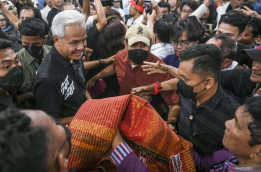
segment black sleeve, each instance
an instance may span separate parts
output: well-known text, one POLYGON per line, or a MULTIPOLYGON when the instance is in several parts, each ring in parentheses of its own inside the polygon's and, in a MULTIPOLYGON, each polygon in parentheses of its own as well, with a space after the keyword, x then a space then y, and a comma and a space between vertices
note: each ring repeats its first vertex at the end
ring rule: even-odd
POLYGON ((54 118, 58 118, 59 117, 60 109, 62 103, 62 99, 59 88, 55 85, 55 82, 47 79, 45 80, 44 80, 37 82, 34 89, 34 93, 37 105, 38 108, 46 112, 50 115, 54 117, 54 118))
POLYGON ((91 57, 91 60, 98 60, 100 58, 100 54, 99 53, 101 48, 99 44, 99 37, 100 33, 97 28, 96 25, 94 25, 88 30, 87 35, 87 47, 93 49, 93 53, 91 57))
POLYGON ((237 100, 238 102, 242 103, 246 97, 248 97, 252 92, 255 86, 255 84, 250 81, 251 70, 241 69, 232 69, 234 70, 230 70, 221 72, 220 83, 222 87, 225 91, 227 93, 237 100))

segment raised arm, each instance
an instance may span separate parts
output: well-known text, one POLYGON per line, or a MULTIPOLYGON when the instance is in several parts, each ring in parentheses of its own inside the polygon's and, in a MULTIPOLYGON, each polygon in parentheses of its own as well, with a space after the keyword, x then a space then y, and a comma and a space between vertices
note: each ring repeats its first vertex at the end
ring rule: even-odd
POLYGON ((2 10, 8 18, 11 23, 13 23, 16 28, 18 28, 18 25, 20 21, 13 13, 6 9, 2 3, 2 1, 0 1, 0 10, 2 10))
POLYGON ((82 12, 85 17, 85 21, 87 21, 87 20, 90 15, 90 0, 83 0, 83 8, 82 12))
POLYGON ((100 0, 94 0, 97 13, 97 17, 98 23, 97 22, 96 26, 99 32, 101 32, 104 27, 106 26, 107 22, 104 9, 100 0))
POLYGON ((116 73, 115 72, 113 68, 113 64, 112 64, 108 66, 92 78, 87 82, 86 86, 87 88, 91 88, 95 83, 97 81, 100 79, 102 79, 112 75, 116 73))

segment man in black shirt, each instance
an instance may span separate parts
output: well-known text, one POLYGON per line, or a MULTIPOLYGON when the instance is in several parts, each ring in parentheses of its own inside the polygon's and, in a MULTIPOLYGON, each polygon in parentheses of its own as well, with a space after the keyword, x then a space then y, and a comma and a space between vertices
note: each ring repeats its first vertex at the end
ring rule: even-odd
POLYGON ((81 58, 82 56, 82 52, 86 46, 86 31, 84 19, 84 16, 75 10, 66 10, 56 15, 53 21, 52 31, 53 35, 54 45, 44 61, 42 62, 37 71, 34 86, 34 92, 36 101, 38 108, 44 110, 55 118, 62 117, 73 117, 81 105, 86 99, 85 79, 83 65, 81 58))
POLYGON ((53 7, 49 13, 48 13, 47 18, 49 29, 52 25, 52 22, 54 18, 58 13, 59 6, 65 1, 63 0, 52 0, 52 3, 53 7))
POLYGON ((255 88, 259 88, 260 87, 261 79, 261 46, 257 47, 257 49, 248 49, 242 50, 253 60, 252 69, 236 69, 229 71, 225 71, 221 73, 220 83, 222 86, 226 91, 228 93, 235 98, 238 102, 242 104, 247 98, 252 97, 252 93, 255 93, 255 88))

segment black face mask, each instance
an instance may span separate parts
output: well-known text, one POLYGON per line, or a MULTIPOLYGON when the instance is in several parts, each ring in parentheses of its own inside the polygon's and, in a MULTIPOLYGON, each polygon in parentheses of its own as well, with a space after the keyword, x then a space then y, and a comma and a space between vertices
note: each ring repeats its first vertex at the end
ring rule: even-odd
POLYGON ((24 76, 23 69, 21 66, 16 66, 12 68, 4 77, 0 77, 0 88, 1 88, 6 91, 14 92, 18 91, 22 84, 24 80, 24 76))
POLYGON ((177 84, 178 89, 180 93, 181 93, 184 98, 191 99, 195 99, 197 95, 201 93, 206 90, 206 88, 203 90, 201 92, 197 93, 193 91, 195 87, 199 86, 199 85, 205 81, 205 79, 203 80, 195 86, 193 87, 194 86, 189 86, 181 79, 180 78, 177 84))
POLYGON ((31 45, 33 46, 28 45, 24 46, 24 47, 29 54, 35 58, 37 58, 40 54, 42 50, 42 47, 44 46, 39 46, 31 45))
POLYGON ((142 64, 144 60, 145 61, 146 60, 148 55, 148 51, 147 51, 140 49, 136 49, 132 50, 129 50, 128 52, 128 56, 131 61, 136 64, 142 64))

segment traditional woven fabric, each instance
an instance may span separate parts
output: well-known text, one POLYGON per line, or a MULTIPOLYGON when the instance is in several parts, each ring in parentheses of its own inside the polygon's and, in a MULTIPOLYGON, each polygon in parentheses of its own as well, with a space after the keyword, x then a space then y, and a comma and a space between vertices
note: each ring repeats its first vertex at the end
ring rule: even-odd
MULTIPOLYGON (((99 161, 106 155, 110 149, 117 127, 118 127, 122 135, 137 154, 138 156, 143 157, 143 161, 147 166, 150 171, 168 171, 169 164, 168 164, 170 156, 182 152, 184 146, 182 140, 173 132, 169 128, 157 113, 146 100, 136 96, 130 95, 122 96, 96 100, 89 100, 84 103, 76 114, 69 127, 72 132, 72 146, 71 153, 69 157, 69 169, 74 168, 78 171, 87 171, 97 166, 99 161)), ((193 162, 192 154, 187 158, 193 162)), ((184 165, 187 165, 185 160, 184 165)), ((192 164, 188 164, 189 167, 192 164)))
POLYGON ((196 172, 195 163, 193 159, 193 147, 192 143, 186 140, 181 137, 179 138, 182 140, 183 150, 177 154, 174 155, 170 157, 170 164, 169 162, 170 167, 171 168, 169 168, 171 172, 196 172))

